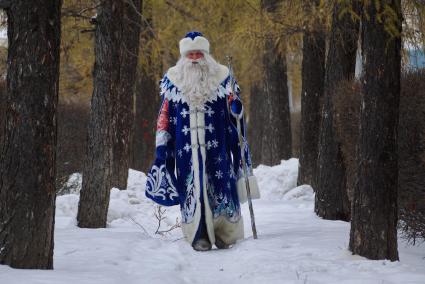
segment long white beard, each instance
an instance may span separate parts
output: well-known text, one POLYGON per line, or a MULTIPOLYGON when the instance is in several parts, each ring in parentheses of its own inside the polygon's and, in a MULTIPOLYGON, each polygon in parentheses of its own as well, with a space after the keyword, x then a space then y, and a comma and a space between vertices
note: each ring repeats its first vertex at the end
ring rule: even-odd
POLYGON ((178 72, 179 87, 185 100, 191 107, 195 107, 201 109, 203 108, 205 103, 215 92, 220 82, 217 82, 217 74, 219 71, 219 64, 208 54, 204 54, 204 57, 195 61, 196 63, 185 57, 180 58, 176 65, 178 72))

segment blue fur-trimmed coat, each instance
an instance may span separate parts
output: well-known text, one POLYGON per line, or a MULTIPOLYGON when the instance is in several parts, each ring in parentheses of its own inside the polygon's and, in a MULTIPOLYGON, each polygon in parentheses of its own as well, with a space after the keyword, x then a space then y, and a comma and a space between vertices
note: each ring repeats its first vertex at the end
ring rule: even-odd
MULTIPOLYGON (((200 218, 200 202, 206 199, 206 219, 209 238, 212 243, 217 232, 225 231, 221 237, 225 241, 231 243, 243 237, 243 224, 241 216, 240 204, 237 192, 237 183, 243 174, 238 136, 235 117, 230 113, 231 104, 239 100, 239 86, 234 85, 235 94, 232 94, 231 81, 227 67, 221 65, 221 71, 217 80, 217 89, 205 104, 203 109, 194 109, 189 107, 176 84, 176 71, 175 66, 168 71, 160 82, 162 102, 158 117, 156 135, 156 158, 148 174, 146 190, 146 196, 161 205, 167 206, 180 205, 183 229, 187 240, 193 242, 200 218)), ((244 142, 244 151, 249 175, 252 176, 251 161, 247 141, 246 143, 243 118, 239 118, 241 123, 244 142)))

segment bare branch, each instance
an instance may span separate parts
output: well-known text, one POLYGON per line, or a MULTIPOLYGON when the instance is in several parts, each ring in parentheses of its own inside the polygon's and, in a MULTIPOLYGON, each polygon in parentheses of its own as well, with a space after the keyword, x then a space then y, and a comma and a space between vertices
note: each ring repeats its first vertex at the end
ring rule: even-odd
POLYGON ((256 8, 254 7, 252 3, 251 3, 247 0, 245 1, 248 7, 252 9, 255 13, 260 13, 260 11, 256 8))
POLYGON ((165 0, 166 4, 173 8, 177 11, 184 16, 192 19, 196 21, 201 21, 200 19, 189 12, 178 6, 173 2, 169 0, 165 0))
POLYGON ((64 18, 65 17, 80 18, 86 20, 90 20, 91 18, 90 16, 86 16, 81 14, 77 12, 71 11, 65 11, 63 14, 64 18))
POLYGON ((163 234, 168 233, 173 230, 181 227, 181 223, 178 220, 178 218, 176 218, 176 223, 168 229, 166 230, 157 230, 156 234, 165 235, 163 234))
POLYGON ((130 216, 129 219, 138 226, 145 232, 145 234, 149 236, 149 234, 145 228, 138 222, 133 218, 130 216))
POLYGON ((162 219, 163 221, 166 217, 164 215, 166 211, 166 209, 161 210, 162 208, 161 206, 157 206, 156 208, 157 210, 154 214, 158 221, 158 224, 155 234, 164 235, 177 228, 179 228, 181 227, 181 223, 177 220, 179 219, 177 217, 176 220, 175 224, 170 227, 166 230, 159 230, 161 225, 162 219))
MULTIPOLYGON (((156 34, 153 28, 149 22, 144 16, 137 8, 133 2, 134 1, 128 0, 124 0, 125 2, 125 3, 129 4, 136 14, 141 17, 142 21, 144 22, 145 26, 138 23, 134 21, 130 21, 133 22, 131 23, 137 25, 144 29, 146 27, 149 29, 152 34, 154 38, 157 38, 156 34)), ((127 18, 128 22, 129 21, 131 20, 127 18)))
POLYGON ((91 33, 97 31, 94 29, 84 29, 79 32, 83 33, 91 33))
POLYGON ((154 215, 157 219, 158 220, 158 224, 155 234, 158 234, 161 224, 162 220, 166 218, 162 216, 164 215, 163 214, 167 211, 165 210, 167 209, 161 210, 162 207, 160 206, 156 206, 157 211, 154 214, 154 215))
POLYGON ((102 3, 99 3, 93 6, 86 7, 78 11, 75 10, 77 9, 68 8, 63 10, 62 12, 62 16, 69 17, 80 18, 91 21, 89 20, 93 17, 90 15, 86 15, 87 12, 90 12, 97 9, 102 3))

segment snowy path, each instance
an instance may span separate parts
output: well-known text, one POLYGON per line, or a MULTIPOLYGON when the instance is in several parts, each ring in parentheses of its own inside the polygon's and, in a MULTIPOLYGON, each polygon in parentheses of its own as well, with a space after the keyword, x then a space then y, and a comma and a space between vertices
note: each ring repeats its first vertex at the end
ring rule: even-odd
MULTIPOLYGON (((182 238, 181 230, 177 229, 165 236, 155 235, 157 222, 153 214, 155 206, 144 197, 143 189, 146 178, 142 173, 131 171, 128 191, 112 190, 110 210, 108 215, 109 227, 105 229, 80 229, 74 225, 78 202, 78 195, 72 194, 58 197, 55 238, 54 271, 18 270, 0 265, 0 283, 120 283, 298 283, 425 283, 425 246, 410 247, 400 240, 399 246, 400 262, 372 261, 351 254, 347 249, 349 237, 349 223, 323 220, 313 214, 313 194, 309 186, 295 188, 298 160, 292 159, 272 168, 261 166, 255 170, 263 195, 262 199, 254 202, 259 239, 253 241, 247 205, 243 205, 246 238, 228 250, 214 250, 204 253, 194 251, 182 238), (143 226, 147 233, 138 225, 134 221, 143 226)), ((179 215, 178 208, 167 208, 165 229, 173 224, 179 215)))

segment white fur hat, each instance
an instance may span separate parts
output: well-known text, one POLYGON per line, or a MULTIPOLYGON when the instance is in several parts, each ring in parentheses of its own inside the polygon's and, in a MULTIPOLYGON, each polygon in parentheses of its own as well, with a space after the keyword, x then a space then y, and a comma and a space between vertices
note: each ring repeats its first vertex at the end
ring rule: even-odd
POLYGON ((204 37, 203 37, 202 33, 195 31, 191 31, 193 32, 188 32, 184 38, 180 40, 179 45, 180 50, 180 54, 183 56, 184 55, 189 51, 195 50, 199 50, 204 52, 209 53, 209 49, 210 45, 208 40, 204 37))

